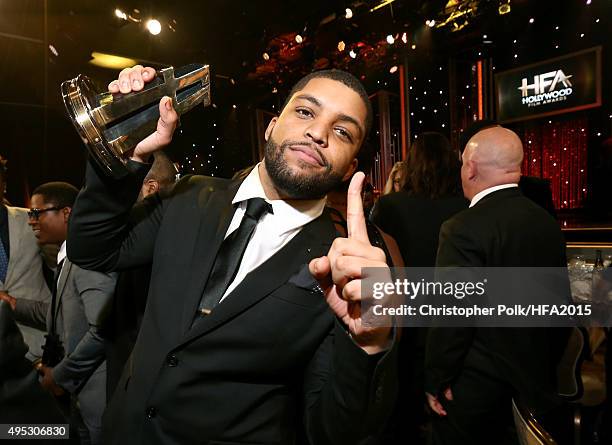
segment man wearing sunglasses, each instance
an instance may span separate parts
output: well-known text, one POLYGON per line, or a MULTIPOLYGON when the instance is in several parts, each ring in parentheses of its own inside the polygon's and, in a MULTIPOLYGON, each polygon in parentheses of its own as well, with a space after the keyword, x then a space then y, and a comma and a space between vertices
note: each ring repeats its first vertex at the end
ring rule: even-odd
POLYGON ((55 244, 60 245, 57 261, 58 265, 53 282, 51 302, 46 302, 0 297, 11 304, 18 321, 46 328, 47 332, 42 361, 39 371, 42 387, 58 398, 69 392, 71 424, 78 429, 81 443, 100 444, 101 416, 106 403, 106 370, 103 338, 101 328, 115 289, 116 275, 84 270, 72 264, 66 256, 66 242, 68 222, 78 191, 74 186, 64 182, 50 182, 37 187, 32 195, 28 223, 40 245, 55 244))

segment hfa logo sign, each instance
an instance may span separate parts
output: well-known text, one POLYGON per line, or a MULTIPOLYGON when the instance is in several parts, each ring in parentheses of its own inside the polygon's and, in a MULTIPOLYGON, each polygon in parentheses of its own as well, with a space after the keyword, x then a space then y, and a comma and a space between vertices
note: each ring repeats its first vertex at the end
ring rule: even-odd
POLYGON ((522 104, 526 105, 530 107, 566 100, 566 97, 572 94, 572 84, 569 80, 573 75, 565 75, 562 70, 557 70, 533 76, 534 80, 533 84, 529 84, 527 78, 523 78, 521 87, 517 88, 521 91, 522 99, 522 104), (561 86, 565 87, 561 89, 556 88, 561 86), (531 89, 534 92, 530 95, 531 89))

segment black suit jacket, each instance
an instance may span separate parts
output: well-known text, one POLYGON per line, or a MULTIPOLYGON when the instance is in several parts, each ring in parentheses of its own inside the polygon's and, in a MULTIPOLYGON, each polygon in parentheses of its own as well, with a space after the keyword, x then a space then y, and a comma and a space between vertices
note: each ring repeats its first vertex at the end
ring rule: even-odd
POLYGON ((396 240, 400 249, 406 267, 434 267, 438 245, 439 233, 442 223, 458 212, 467 208, 468 203, 463 196, 450 196, 433 199, 422 196, 416 196, 406 191, 402 191, 381 197, 376 204, 372 217, 372 221, 396 240))
MULTIPOLYGON (((567 330, 543 328, 431 328, 428 339, 426 357, 427 391, 437 395, 451 384, 464 368, 474 369, 510 386, 521 400, 536 411, 544 411, 553 407, 559 400, 556 395, 556 377, 555 368, 567 340, 567 330)), ((485 267, 566 267, 565 246, 560 228, 552 216, 536 204, 522 195, 518 188, 498 190, 486 196, 473 207, 457 214, 441 226, 437 266, 444 267, 464 266, 485 267)))
MULTIPOLYGON (((42 424, 67 423, 55 401, 39 384, 38 374, 34 369, 31 362, 25 358, 28 348, 16 323, 13 312, 8 303, 0 300, 0 424, 22 424, 37 423, 42 424)), ((35 439, 31 441, 27 440, 23 443, 36 443, 35 439)))
POLYGON ((110 400, 135 344, 145 310, 151 275, 151 264, 122 271, 118 276, 111 312, 107 320, 107 326, 105 326, 105 347, 107 374, 107 400, 110 400))
POLYGON ((127 226, 128 215, 147 169, 144 165, 129 162, 136 174, 115 182, 102 177, 89 165, 85 185, 74 206, 69 228, 68 257, 85 267, 107 270, 138 266, 152 260, 152 278, 145 315, 134 350, 105 416, 106 443, 162 444, 227 443, 293 444, 304 428, 312 444, 352 444, 388 413, 393 402, 395 349, 388 350, 382 357, 370 357, 355 345, 339 321, 333 316, 306 267, 310 259, 326 253, 336 232, 327 213, 308 224, 284 248, 246 277, 220 305, 191 328, 207 278, 234 211, 231 201, 240 182, 194 176, 183 178, 166 198, 158 197, 143 204, 146 217, 134 226, 127 226))
POLYGON ((553 200, 550 180, 531 176, 521 176, 518 184, 522 194, 543 208, 556 218, 556 212, 553 200))

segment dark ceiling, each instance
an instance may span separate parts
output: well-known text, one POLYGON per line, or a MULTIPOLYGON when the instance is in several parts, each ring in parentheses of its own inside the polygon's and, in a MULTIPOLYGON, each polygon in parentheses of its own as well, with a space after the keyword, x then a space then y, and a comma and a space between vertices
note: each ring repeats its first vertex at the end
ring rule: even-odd
MULTIPOLYGON (((213 100, 220 108, 190 113, 184 124, 184 147, 201 150, 204 145, 212 153, 211 164, 228 174, 252 161, 249 147, 254 133, 245 123, 252 117, 254 107, 276 112, 291 84, 302 75, 316 68, 335 67, 347 69, 361 78, 371 94, 383 88, 399 92, 398 73, 390 74, 389 68, 405 60, 410 73, 414 132, 434 129, 451 132, 447 111, 432 116, 427 110, 444 107, 455 98, 448 97, 448 59, 463 60, 468 68, 476 59, 489 58, 497 72, 597 45, 604 45, 604 80, 610 72, 609 35, 612 18, 611 0, 564 0, 511 0, 511 13, 500 15, 497 8, 507 0, 395 0, 373 11, 384 0, 309 0, 217 0, 195 1, 121 0, 110 2, 95 0, 0 0, 0 116, 5 127, 0 153, 10 158, 11 172, 25 183, 19 186, 26 196, 29 186, 59 176, 79 183, 82 173, 83 147, 64 115, 59 92, 60 83, 83 72, 98 81, 101 89, 117 75, 117 70, 96 67, 89 63, 93 51, 132 58, 155 67, 201 62, 210 64, 213 72, 213 100), (461 7, 470 12, 454 20, 459 30, 451 23, 443 28, 427 28, 425 21, 434 18, 438 24, 461 7), (154 17, 162 23, 162 33, 153 37, 142 24, 154 17), (413 103, 420 97, 423 102, 427 89, 441 91, 434 103, 413 103), (143 22, 122 21, 115 16, 117 7, 143 22), (232 104, 247 104, 231 120, 232 104), (354 16, 346 20, 344 10, 350 6, 354 16), (209 129, 206 124, 216 119, 220 126, 209 129), (390 33, 396 40, 391 46, 385 39, 390 33), (346 43, 345 51, 337 51, 340 40, 346 43), (350 49, 357 51, 354 59, 349 56, 350 49), (298 32, 304 42, 294 41, 298 32), (400 39, 406 32, 406 44, 400 39), (264 51, 271 57, 264 61, 264 51)), ((608 118, 609 87, 605 84, 603 117, 608 118)))

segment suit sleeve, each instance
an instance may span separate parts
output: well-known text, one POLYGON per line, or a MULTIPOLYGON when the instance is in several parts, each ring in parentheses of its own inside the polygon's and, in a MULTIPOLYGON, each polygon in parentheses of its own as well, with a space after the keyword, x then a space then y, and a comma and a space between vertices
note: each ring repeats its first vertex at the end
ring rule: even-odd
POLYGON ((83 268, 105 272, 139 266, 150 262, 152 255, 158 229, 163 215, 164 205, 163 200, 157 194, 136 206, 134 204, 150 165, 129 161, 127 166, 131 173, 120 179, 113 179, 106 176, 91 161, 87 164, 85 185, 79 194, 72 211, 69 223, 67 249, 70 260, 83 268))
MULTIPOLYGON (((436 396, 450 386, 462 368, 463 361, 472 344, 475 328, 447 328, 433 327, 428 330, 425 358, 425 391, 436 396)), ((459 218, 453 218, 442 225, 440 232, 436 266, 444 268, 449 267, 473 267, 484 266, 484 260, 478 250, 478 242, 470 231, 459 218)))
POLYGON ((49 305, 50 303, 46 301, 31 300, 23 298, 17 298, 14 312, 15 320, 25 325, 46 331, 46 322, 49 305))
POLYGON ((305 410, 305 424, 310 443, 320 445, 353 444, 382 428, 393 408, 397 386, 397 338, 394 338, 393 345, 389 350, 370 356, 355 344, 337 318, 334 327, 314 355, 306 371, 304 386, 305 410))
POLYGON ((105 359, 105 353, 104 340, 101 332, 103 321, 109 311, 116 282, 116 274, 103 274, 74 267, 73 271, 75 283, 78 294, 82 301, 89 328, 77 345, 74 350, 55 366, 52 372, 56 383, 69 392, 75 392, 91 375, 105 359))

